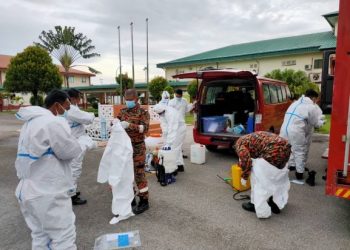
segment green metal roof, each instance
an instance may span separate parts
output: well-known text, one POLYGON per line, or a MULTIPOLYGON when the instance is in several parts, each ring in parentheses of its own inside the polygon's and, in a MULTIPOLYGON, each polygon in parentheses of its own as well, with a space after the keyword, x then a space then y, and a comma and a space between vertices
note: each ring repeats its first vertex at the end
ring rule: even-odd
POLYGON ((200 64, 214 62, 236 61, 238 60, 264 58, 269 57, 298 54, 317 52, 324 49, 335 48, 336 46, 336 38, 331 30, 330 32, 325 32, 303 35, 273 39, 233 45, 209 51, 186 57, 163 63, 157 64, 157 68, 165 68, 171 66, 178 66, 200 64))
POLYGON ((324 14, 323 17, 325 18, 332 28, 334 28, 336 23, 338 20, 339 12, 337 11, 333 12, 327 14, 324 14))
MULTIPOLYGON (((102 84, 104 85, 99 85, 81 86, 77 86, 73 88, 76 88, 77 90, 84 91, 105 90, 117 90, 115 89, 119 88, 119 84, 102 84)), ((169 85, 173 87, 184 87, 188 85, 189 83, 189 81, 168 81, 169 85)), ((147 83, 135 83, 135 88, 138 89, 147 88, 147 83)), ((0 86, 0 92, 4 91, 4 88, 0 86)), ((64 90, 67 88, 61 88, 64 90)))

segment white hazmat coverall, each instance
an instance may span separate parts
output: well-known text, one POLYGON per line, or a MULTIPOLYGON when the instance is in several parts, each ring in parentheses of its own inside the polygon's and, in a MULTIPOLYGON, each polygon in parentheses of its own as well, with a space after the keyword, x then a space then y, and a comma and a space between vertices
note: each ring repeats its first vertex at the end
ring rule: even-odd
POLYGON ((78 179, 80 178, 82 171, 82 164, 86 151, 96 147, 96 143, 86 134, 84 125, 87 125, 92 123, 95 117, 93 113, 90 113, 80 110, 78 106, 74 105, 70 105, 70 108, 67 113, 67 120, 72 132, 72 135, 78 140, 81 145, 82 149, 82 153, 76 156, 71 162, 72 173, 73 181, 75 188, 76 192, 78 179))
POLYGON ((75 241, 76 237, 75 220, 75 216, 72 209, 72 202, 70 196, 70 192, 73 188, 72 176, 71 169, 69 165, 71 159, 80 154, 82 150, 78 142, 72 135, 69 127, 65 119, 60 117, 55 117, 49 110, 35 106, 21 108, 16 115, 17 118, 25 121, 20 133, 17 156, 15 164, 17 172, 17 175, 20 180, 16 190, 16 194, 20 207, 22 213, 27 224, 31 231, 32 241, 32 249, 76 249, 75 241))
POLYGON ((288 165, 291 166, 296 166, 296 171, 299 173, 303 173, 305 168, 305 164, 307 159, 308 147, 308 141, 307 137, 310 132, 310 128, 317 126, 319 123, 319 116, 317 110, 315 109, 314 102, 310 98, 303 96, 296 101, 290 105, 286 112, 282 126, 280 132, 280 136, 288 140, 291 145, 291 156, 288 165))
POLYGON ((184 165, 183 157, 182 152, 182 148, 183 142, 185 138, 186 126, 183 120, 182 120, 178 111, 171 107, 160 104, 158 104, 153 108, 154 112, 159 113, 165 112, 160 115, 160 119, 163 139, 165 147, 171 147, 171 150, 174 150, 177 156, 176 162, 177 166, 184 165))
POLYGON ((111 135, 101 160, 98 172, 97 182, 104 183, 108 182, 112 189, 113 196, 112 205, 112 213, 120 216, 114 220, 112 219, 110 223, 114 224, 129 217, 134 215, 132 211, 131 203, 134 197, 133 183, 134 181, 133 151, 133 150, 130 138, 122 127, 120 122, 116 121, 111 130, 111 135))
POLYGON ((280 209, 284 208, 288 201, 288 194, 290 187, 289 177, 288 176, 289 171, 286 166, 282 169, 279 169, 268 162, 262 158, 252 159, 252 170, 250 179, 251 181, 251 201, 254 205, 256 214, 258 218, 269 218, 271 215, 271 208, 266 201, 272 196, 274 202, 280 209))
POLYGON ((319 128, 323 126, 325 123, 325 116, 324 116, 322 111, 320 107, 316 104, 314 104, 315 111, 317 115, 318 122, 317 123, 314 127, 312 126, 309 127, 307 135, 306 134, 307 147, 306 160, 308 157, 308 155, 312 140, 312 136, 315 128, 319 128))
POLYGON ((184 98, 180 98, 174 97, 176 98, 171 99, 168 104, 169 106, 174 108, 175 109, 180 113, 180 117, 185 124, 185 119, 186 113, 190 112, 193 108, 193 104, 189 104, 184 98))

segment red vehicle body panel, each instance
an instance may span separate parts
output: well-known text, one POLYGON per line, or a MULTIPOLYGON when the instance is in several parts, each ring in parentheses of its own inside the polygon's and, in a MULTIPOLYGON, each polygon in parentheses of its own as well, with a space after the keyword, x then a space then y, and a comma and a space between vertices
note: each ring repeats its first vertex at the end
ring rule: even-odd
MULTIPOLYGON (((338 30, 336 52, 336 63, 335 76, 333 88, 332 110, 329 149, 328 164, 326 190, 326 194, 340 197, 350 199, 350 185, 344 185, 344 179, 341 185, 336 174, 343 171, 344 158, 345 154, 345 143, 342 138, 346 133, 349 102, 350 90, 350 8, 350 1, 346 0, 340 0, 338 23, 338 30)), ((349 171, 348 176, 345 181, 350 182, 349 171)))

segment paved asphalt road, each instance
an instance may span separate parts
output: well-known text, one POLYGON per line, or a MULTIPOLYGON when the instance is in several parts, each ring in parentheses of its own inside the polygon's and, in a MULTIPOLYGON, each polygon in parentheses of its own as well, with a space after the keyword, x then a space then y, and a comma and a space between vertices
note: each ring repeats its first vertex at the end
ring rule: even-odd
MULTIPOLYGON (((111 194, 106 185, 96 183, 97 168, 104 149, 97 149, 88 153, 85 159, 83 172, 79 186, 83 196, 89 200, 87 205, 75 207, 78 249, 92 249, 95 238, 103 234, 140 230, 142 249, 290 249, 350 249, 350 201, 324 196, 325 184, 321 177, 326 166, 326 161, 321 159, 320 155, 327 146, 327 137, 316 135, 312 144, 308 166, 317 171, 317 186, 313 187, 291 184, 289 203, 280 215, 273 215, 270 219, 260 220, 252 213, 242 210, 240 201, 233 200, 230 187, 217 178, 216 175, 229 176, 230 165, 238 160, 228 152, 207 153, 207 162, 203 165, 195 165, 186 160, 186 172, 179 175, 175 184, 162 188, 156 181, 156 176, 149 176, 151 210, 115 225, 107 224, 111 218, 111 194)), ((21 125, 12 115, 0 114, 0 242, 0 249, 30 249, 31 240, 29 231, 20 212, 14 193, 18 181, 16 175, 14 165, 19 129, 21 125)), ((189 126, 185 145, 186 153, 189 154, 189 147, 192 142, 191 129, 189 126)))

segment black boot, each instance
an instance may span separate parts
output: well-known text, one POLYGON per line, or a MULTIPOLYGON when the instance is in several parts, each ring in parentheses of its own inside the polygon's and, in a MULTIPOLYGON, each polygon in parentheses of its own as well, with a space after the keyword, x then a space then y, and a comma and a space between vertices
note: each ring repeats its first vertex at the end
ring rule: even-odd
POLYGON ((295 172, 296 179, 299 180, 303 180, 303 173, 301 173, 295 172))
POLYGON ((250 212, 255 212, 255 208, 254 204, 253 204, 250 202, 245 202, 247 203, 243 203, 242 206, 243 209, 250 212))
POLYGON ((75 195, 71 197, 72 201, 72 204, 75 205, 83 205, 87 203, 87 200, 85 199, 80 198, 78 195, 75 195))
POLYGON ((144 212, 149 209, 149 204, 148 199, 147 199, 140 197, 140 201, 137 206, 133 208, 133 213, 136 215, 140 214, 144 212))
POLYGON ((134 198, 131 203, 132 208, 136 207, 137 205, 136 198, 134 198))
POLYGON ((313 171, 309 171, 309 174, 307 180, 306 178, 306 183, 307 183, 311 186, 315 186, 315 179, 316 171, 312 170, 313 171))
POLYGON ((296 167, 294 166, 288 166, 289 171, 295 171, 296 169, 296 167))
POLYGON ((184 172, 184 165, 178 165, 178 167, 177 171, 180 172, 184 172))
POLYGON ((268 201, 268 205, 271 207, 271 211, 276 214, 279 214, 281 212, 278 206, 276 206, 278 205, 274 203, 272 196, 271 196, 268 201))

